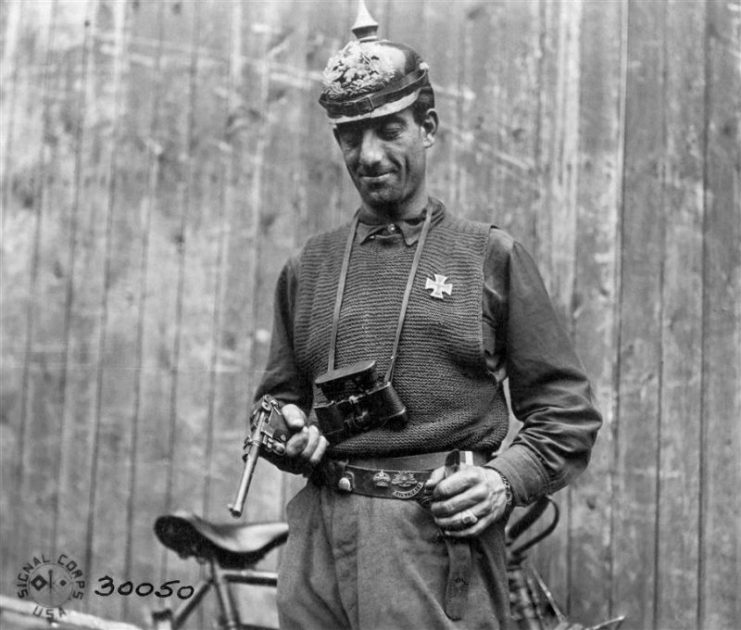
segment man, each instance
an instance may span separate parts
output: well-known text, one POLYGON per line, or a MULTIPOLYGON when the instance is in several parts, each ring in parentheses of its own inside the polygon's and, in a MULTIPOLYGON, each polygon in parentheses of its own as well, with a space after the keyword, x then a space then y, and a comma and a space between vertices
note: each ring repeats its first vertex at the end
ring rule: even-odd
POLYGON ((589 384, 555 315, 534 263, 521 245, 497 228, 456 218, 440 202, 427 196, 426 153, 434 144, 439 124, 426 65, 411 48, 375 38, 375 24, 365 11, 353 29, 358 37, 328 61, 320 104, 326 109, 349 173, 362 203, 351 224, 310 239, 298 256, 287 263, 278 281, 270 359, 258 394, 277 397, 292 434, 283 457, 268 457, 282 469, 306 474, 311 479, 287 507, 290 535, 279 572, 279 615, 285 629, 507 628, 509 615, 503 532, 508 511, 564 486, 585 467, 601 420, 593 404, 589 384), (498 453, 509 424, 502 383, 508 376, 513 413, 525 424, 512 445, 498 453), (444 467, 446 457, 455 449, 468 452, 458 470, 444 467))

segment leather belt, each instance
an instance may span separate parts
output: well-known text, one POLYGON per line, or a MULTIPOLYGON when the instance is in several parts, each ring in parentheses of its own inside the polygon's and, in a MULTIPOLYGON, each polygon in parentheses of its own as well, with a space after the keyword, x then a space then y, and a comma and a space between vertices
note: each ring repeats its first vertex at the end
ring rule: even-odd
MULTIPOLYGON (((448 451, 396 457, 351 458, 345 459, 327 459, 316 469, 312 479, 320 485, 325 485, 341 493, 355 493, 372 497, 406 500, 413 499, 423 503, 429 498, 424 491, 425 483, 435 469, 444 465, 448 451)), ((484 453, 474 453, 473 463, 479 465, 484 464, 488 459, 484 453)))

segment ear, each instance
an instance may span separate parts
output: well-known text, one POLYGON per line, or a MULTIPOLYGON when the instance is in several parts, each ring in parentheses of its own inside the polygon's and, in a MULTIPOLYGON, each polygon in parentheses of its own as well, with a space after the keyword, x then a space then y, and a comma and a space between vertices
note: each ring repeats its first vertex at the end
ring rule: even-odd
POLYGON ((425 148, 429 148, 434 145, 439 123, 438 115, 435 109, 432 108, 427 111, 420 127, 423 138, 423 141, 425 148))

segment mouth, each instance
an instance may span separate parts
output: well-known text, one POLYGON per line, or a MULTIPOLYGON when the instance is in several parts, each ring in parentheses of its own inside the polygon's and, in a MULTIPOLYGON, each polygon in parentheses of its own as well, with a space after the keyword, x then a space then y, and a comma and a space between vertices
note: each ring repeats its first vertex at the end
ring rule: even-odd
POLYGON ((390 179, 393 174, 392 170, 381 173, 369 174, 361 174, 360 179, 364 182, 371 185, 377 184, 381 184, 385 183, 390 179))

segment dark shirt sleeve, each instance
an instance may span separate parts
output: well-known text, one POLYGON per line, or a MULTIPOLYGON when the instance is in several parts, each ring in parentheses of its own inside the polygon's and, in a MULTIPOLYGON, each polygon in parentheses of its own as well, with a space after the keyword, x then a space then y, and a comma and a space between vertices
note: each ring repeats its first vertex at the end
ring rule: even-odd
POLYGON ((549 494, 565 486, 586 467, 601 421, 588 380, 570 341, 558 319, 535 263, 524 247, 499 229, 492 229, 484 270, 484 337, 488 365, 497 378, 508 377, 512 412, 523 424, 513 443, 488 464, 500 472, 510 484, 515 505, 529 504, 543 494, 549 494))
POLYGON ((262 380, 255 394, 255 400, 266 394, 270 394, 282 403, 293 403, 300 407, 307 415, 311 407, 313 393, 311 385, 297 367, 293 347, 293 323, 298 283, 299 263, 297 256, 287 262, 281 272, 275 289, 273 327, 268 360, 262 380))

